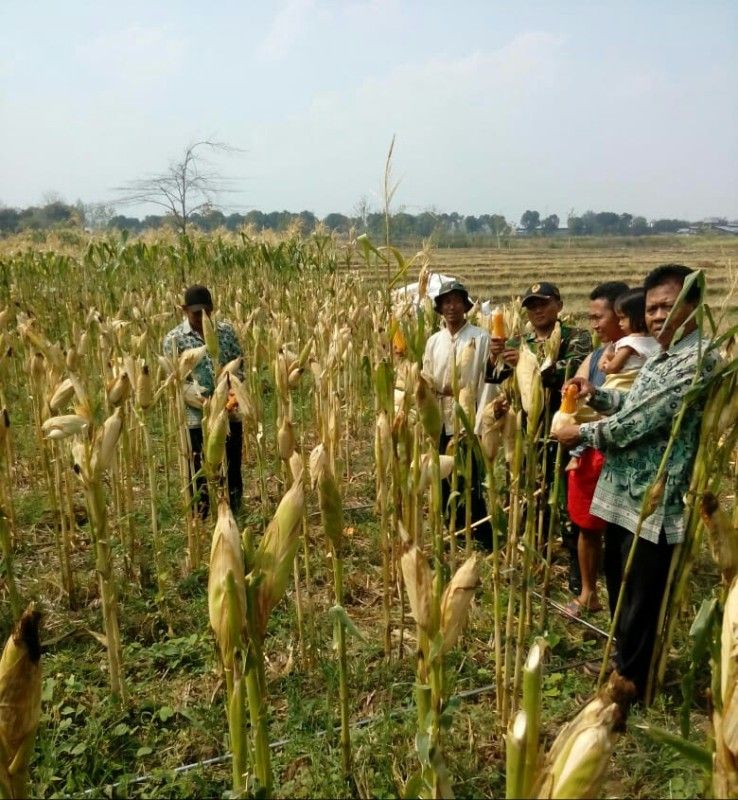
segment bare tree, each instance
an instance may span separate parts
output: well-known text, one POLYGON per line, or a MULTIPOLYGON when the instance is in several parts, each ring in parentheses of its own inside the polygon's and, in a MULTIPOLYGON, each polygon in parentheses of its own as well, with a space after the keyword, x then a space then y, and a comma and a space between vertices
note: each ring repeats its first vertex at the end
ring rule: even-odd
POLYGON ((186 234, 188 221, 194 214, 219 207, 216 201, 221 194, 233 191, 231 180, 212 167, 203 154, 204 150, 215 151, 230 154, 240 150, 226 143, 209 140, 201 140, 190 144, 185 148, 182 158, 171 163, 166 171, 156 175, 134 180, 115 189, 120 195, 119 202, 127 205, 142 204, 152 204, 163 208, 173 216, 177 228, 182 234, 186 234))

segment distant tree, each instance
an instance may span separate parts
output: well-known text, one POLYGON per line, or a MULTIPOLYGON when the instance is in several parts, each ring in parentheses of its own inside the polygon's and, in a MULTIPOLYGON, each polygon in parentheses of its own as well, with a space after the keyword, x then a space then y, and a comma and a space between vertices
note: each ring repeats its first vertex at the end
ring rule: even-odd
POLYGON ((690 222, 685 220, 675 219, 661 219, 653 221, 652 225, 652 230, 656 233, 671 233, 675 232, 681 228, 685 228, 690 226, 690 222))
POLYGON ((238 149, 222 142, 203 140, 189 144, 180 159, 171 163, 164 172, 148 177, 134 180, 117 188, 121 203, 132 205, 155 205, 165 209, 173 219, 175 226, 182 234, 186 233, 188 223, 192 215, 217 207, 217 197, 231 189, 230 181, 210 166, 203 155, 204 151, 232 153, 238 149))
POLYGON ((16 209, 8 207, 0 207, 0 233, 8 234, 17 232, 20 218, 20 212, 16 209))
POLYGON ((235 231, 241 228, 245 222, 245 218, 241 213, 234 212, 227 217, 225 221, 225 227, 230 231, 235 231))
POLYGON ((540 215, 538 211, 532 210, 526 210, 521 217, 520 224, 528 233, 534 232, 538 227, 540 223, 540 215))
POLYGON ((369 199, 366 195, 362 195, 354 206, 353 215, 356 220, 357 225, 361 232, 366 232, 369 225, 369 217, 372 212, 369 199))
POLYGON ((112 217, 107 224, 107 229, 115 229, 121 231, 126 230, 132 233, 137 233, 141 231, 142 227, 142 223, 138 218, 132 217, 127 217, 123 215, 117 215, 112 217))
POLYGON ((341 233, 347 233, 351 225, 351 220, 346 216, 342 214, 333 212, 328 215, 322 220, 326 227, 333 231, 341 233))
POLYGON ((438 219, 436 214, 431 211, 425 211, 417 215, 415 222, 415 229, 418 236, 425 238, 432 236, 438 225, 438 219))
POLYGON ((633 215, 626 213, 621 213, 619 216, 618 229, 618 233, 622 235, 627 235, 631 232, 631 228, 633 219, 633 215))
POLYGON ((480 221, 477 217, 473 216, 466 216, 464 220, 464 226, 467 233, 474 234, 480 231, 482 226, 480 221))
POLYGON ((318 220, 314 213, 310 211, 303 210, 297 215, 300 223, 301 229, 304 234, 311 233, 316 227, 318 220))
POLYGON ((541 222, 541 228, 544 234, 551 234, 557 232, 559 228, 559 218, 556 214, 552 214, 544 218, 541 222))
POLYGON ((265 222, 265 216, 263 212, 258 210, 251 210, 244 216, 244 223, 254 227, 258 230, 262 230, 266 227, 265 222))
POLYGON ((641 216, 637 216, 632 219, 630 226, 630 234, 638 236, 647 234, 650 232, 650 228, 646 219, 641 216))

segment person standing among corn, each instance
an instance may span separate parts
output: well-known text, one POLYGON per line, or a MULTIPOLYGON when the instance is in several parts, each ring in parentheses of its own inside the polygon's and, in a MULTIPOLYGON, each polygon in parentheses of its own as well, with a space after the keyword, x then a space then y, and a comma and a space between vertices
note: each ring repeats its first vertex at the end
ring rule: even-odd
MULTIPOLYGON (((214 393, 218 369, 231 361, 243 355, 233 325, 224 321, 218 321, 215 326, 218 340, 218 365, 214 363, 209 351, 194 367, 188 379, 190 385, 185 393, 187 423, 191 448, 193 474, 199 474, 195 481, 195 490, 198 496, 198 512, 204 520, 209 514, 209 500, 206 477, 201 473, 203 444, 202 407, 204 401, 214 393)), ((214 308, 211 293, 207 287, 197 284, 186 289, 181 309, 185 316, 184 321, 164 336, 162 348, 166 355, 175 358, 184 351, 204 345, 203 312, 210 318, 214 308)), ((241 465, 243 438, 243 428, 240 420, 231 415, 226 443, 227 480, 230 505, 234 514, 239 511, 243 492, 241 465)), ((238 370, 236 375, 242 378, 242 371, 238 370)))
MULTIPOLYGON (((549 282, 538 282, 528 288, 522 296, 522 305, 528 313, 529 329, 524 338, 525 342, 536 355, 541 368, 541 378, 544 391, 544 422, 546 431, 554 414, 561 404, 561 390, 567 378, 573 375, 592 349, 592 340, 588 331, 563 323, 558 319, 564 305, 558 287, 549 282)), ((499 383, 511 376, 519 360, 519 343, 495 337, 490 340, 490 357, 486 372, 486 382, 499 383)), ((541 486, 539 501, 543 510, 543 535, 548 536, 550 513, 548 494, 554 483, 557 443, 549 442, 545 450, 541 452, 541 468, 545 459, 545 482, 541 486)), ((562 525, 562 537, 564 545, 570 554, 569 589, 577 596, 581 590, 581 580, 575 544, 571 532, 562 525)))
MULTIPOLYGON (((434 311, 443 318, 445 326, 428 338, 423 357, 423 371, 431 381, 440 405, 442 421, 439 449, 442 454, 460 426, 456 418, 455 401, 457 395, 463 408, 460 393, 465 390, 477 410, 483 399, 485 384, 485 366, 488 359, 489 337, 484 330, 468 322, 466 315, 473 305, 464 284, 454 280, 442 284, 434 301, 434 311), (458 391, 454 392, 455 380, 458 391)), ((475 457, 472 460, 471 492, 472 523, 488 516, 475 457)), ((486 522, 473 529, 475 538, 485 547, 492 548, 491 526, 486 522)), ((449 520, 457 531, 464 517, 460 512, 464 502, 463 478, 459 476, 459 487, 460 494, 456 520, 449 520)), ((448 482, 444 480, 442 500, 444 511, 449 498, 450 490, 448 482)), ((471 426, 475 424, 476 412, 469 414, 471 426)))
POLYGON ((577 385, 579 397, 589 397, 589 405, 606 417, 599 421, 562 426, 555 435, 564 446, 586 445, 604 451, 605 462, 592 499, 590 512, 606 521, 604 567, 611 615, 614 615, 624 573, 635 534, 640 531, 625 586, 621 611, 614 631, 617 642, 615 662, 617 673, 633 682, 641 697, 647 688, 660 611, 675 546, 685 540, 684 508, 699 437, 704 391, 691 397, 693 404, 676 434, 662 482, 654 487, 660 464, 672 436, 672 424, 687 394, 703 386, 719 366, 719 356, 700 335, 694 313, 702 301, 700 285, 693 282, 682 301, 676 302, 692 269, 671 263, 653 270, 645 278, 646 307, 645 312, 648 331, 659 342, 662 351, 651 357, 640 370, 629 392, 599 388, 583 377, 575 377, 570 383, 577 385), (647 492, 650 497, 650 507, 643 510, 647 492))

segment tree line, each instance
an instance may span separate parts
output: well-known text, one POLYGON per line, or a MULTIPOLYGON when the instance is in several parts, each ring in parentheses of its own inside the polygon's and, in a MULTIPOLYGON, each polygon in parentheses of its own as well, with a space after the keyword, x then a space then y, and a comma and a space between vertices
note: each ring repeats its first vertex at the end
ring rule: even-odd
MULTIPOLYGON (((664 218, 649 221, 644 217, 625 213, 588 211, 580 215, 569 214, 566 228, 561 227, 559 218, 555 213, 543 218, 537 210, 526 210, 517 225, 500 214, 464 215, 455 212, 449 213, 429 211, 413 214, 401 210, 391 215, 390 227, 393 240, 425 239, 434 236, 440 241, 494 239, 499 245, 513 235, 543 236, 639 236, 662 233, 672 233, 684 228, 701 226, 688 220, 664 218)), ((149 215, 142 218, 120 214, 111 205, 78 203, 71 205, 55 198, 46 204, 20 209, 0 206, 0 236, 32 230, 46 230, 63 228, 125 230, 133 234, 169 226, 177 227, 172 215, 149 215)), ((365 206, 352 215, 333 212, 320 219, 311 211, 236 212, 227 214, 214 207, 190 215, 188 224, 204 232, 212 232, 221 229, 236 231, 248 226, 260 231, 286 232, 298 226, 304 234, 311 232, 320 224, 339 234, 364 233, 381 241, 385 235, 385 218, 383 213, 368 211, 365 206)), ((714 220, 713 224, 727 224, 727 220, 714 220)))

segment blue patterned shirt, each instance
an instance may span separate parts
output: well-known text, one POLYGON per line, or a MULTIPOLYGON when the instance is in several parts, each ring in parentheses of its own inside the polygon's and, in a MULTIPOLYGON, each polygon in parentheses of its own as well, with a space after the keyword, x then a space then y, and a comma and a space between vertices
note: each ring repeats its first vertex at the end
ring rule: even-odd
MULTIPOLYGON (((186 318, 182 323, 167 333, 163 340, 162 349, 166 356, 175 357, 188 349, 200 347, 205 344, 203 337, 190 326, 189 322, 186 318)), ((219 366, 223 366, 243 354, 232 325, 220 320, 216 325, 219 344, 219 366)), ((216 372, 211 355, 207 353, 193 369, 187 381, 197 381, 205 398, 211 396, 215 388, 216 372)), ((202 427, 202 410, 186 404, 187 427, 202 427)))
MULTIPOLYGON (((582 424, 579 429, 582 443, 605 452, 606 461, 595 491, 590 510, 592 514, 635 533, 637 528, 645 493, 654 480, 669 439, 673 422, 688 391, 692 388, 696 370, 702 372, 696 386, 702 385, 718 369, 719 357, 715 350, 708 350, 710 340, 700 339, 698 331, 694 331, 666 350, 649 358, 642 368, 629 392, 597 388, 590 402, 591 407, 607 416, 602 420, 582 424)), ((673 544, 684 541, 684 497, 690 483, 692 466, 697 447, 705 395, 704 391, 697 398, 683 420, 667 464, 664 495, 655 512, 644 520, 640 536, 656 544, 663 527, 668 543, 673 544)))

